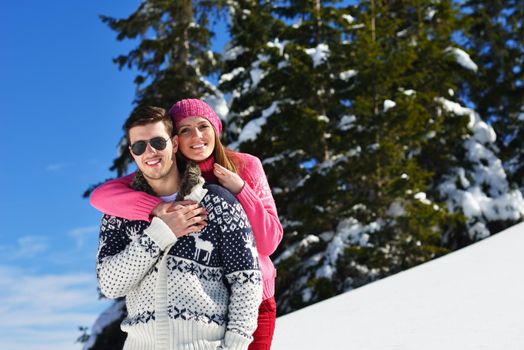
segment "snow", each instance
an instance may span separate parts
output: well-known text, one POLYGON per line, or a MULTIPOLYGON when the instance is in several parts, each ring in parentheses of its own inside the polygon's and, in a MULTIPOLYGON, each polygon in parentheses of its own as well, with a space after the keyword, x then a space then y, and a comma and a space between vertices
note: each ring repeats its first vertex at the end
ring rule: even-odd
POLYGON ((219 84, 223 84, 224 82, 228 82, 232 80, 237 76, 242 73, 245 72, 245 68, 241 67, 237 67, 232 71, 229 73, 228 73, 221 75, 220 79, 219 84))
POLYGON ((405 209, 401 202, 397 201, 394 201, 394 203, 393 201, 387 210, 385 214, 391 217, 397 217, 405 215, 405 209))
POLYGON ((212 63, 214 65, 216 65, 217 62, 215 56, 214 52, 210 50, 209 50, 205 52, 207 53, 206 54, 209 59, 212 63))
POLYGON ((302 291, 302 299, 304 302, 308 302, 312 298, 313 294, 313 289, 310 287, 306 288, 302 291))
POLYGON ((466 159, 470 164, 468 169, 455 167, 444 182, 439 185, 439 189, 442 194, 448 197, 448 210, 452 212, 461 210, 467 218, 468 234, 475 239, 485 238, 487 229, 485 225, 486 221, 507 220, 512 220, 516 221, 524 218, 524 200, 522 194, 519 190, 510 190, 505 171, 501 162, 492 149, 497 136, 492 127, 480 119, 479 114, 454 102, 442 98, 438 98, 445 110, 459 116, 465 116, 469 118, 468 127, 473 134, 465 139, 463 146, 466 151, 466 159))
POLYGON ((303 19, 299 19, 297 22, 292 25, 292 28, 296 29, 300 28, 300 25, 301 27, 303 21, 301 20, 303 19))
POLYGON ((431 201, 427 199, 426 195, 427 194, 423 192, 419 192, 414 195, 414 198, 418 200, 422 203, 426 205, 430 205, 431 203, 431 201))
POLYGON ((407 37, 408 31, 409 33, 408 28, 405 29, 400 31, 396 33, 396 36, 401 37, 405 37, 406 35, 407 37))
POLYGON ((445 51, 447 53, 451 54, 461 66, 465 68, 474 72, 478 71, 478 66, 477 66, 466 52, 461 49, 452 47, 448 47, 445 51))
POLYGON ((430 139, 434 138, 436 136, 436 132, 432 130, 433 131, 428 131, 430 132, 426 133, 425 138, 429 140, 430 139))
POLYGON ((524 312, 524 281, 520 270, 524 263, 522 248, 524 244, 524 222, 496 235, 440 258, 278 318, 272 349, 277 350, 299 349, 304 350, 330 349, 403 350, 519 350, 524 349, 524 333, 522 329, 522 316, 524 312))
POLYGON ((214 95, 207 94, 202 97, 203 100, 210 105, 220 119, 226 120, 227 116, 229 112, 229 108, 226 100, 224 95, 220 91, 216 90, 214 95))
POLYGON ((329 118, 325 115, 320 115, 316 118, 320 121, 327 123, 329 123, 329 118))
POLYGON ((277 69, 280 69, 285 68, 290 66, 290 63, 287 61, 280 61, 277 66, 277 69))
POLYGON ((386 99, 383 104, 383 106, 384 112, 385 112, 390 109, 396 106, 396 103, 394 101, 387 99, 386 99))
POLYGON ((348 14, 344 14, 343 16, 342 14, 342 18, 346 20, 349 24, 351 24, 355 22, 355 18, 352 16, 348 14))
POLYGON ((269 165, 273 163, 277 162, 284 159, 286 157, 282 154, 279 154, 279 155, 267 158, 265 158, 262 162, 263 165, 269 165))
MULTIPOLYGON (((350 29, 360 29, 365 27, 365 25, 361 23, 362 24, 358 24, 350 26, 350 29)), ((344 43, 348 43, 350 42, 346 42, 344 43)))
POLYGON ((262 161, 263 165, 268 165, 282 160, 288 158, 292 158, 298 155, 304 155, 305 152, 302 150, 289 150, 284 152, 268 158, 266 158, 262 161))
POLYGON ((265 76, 264 71, 257 66, 255 68, 254 66, 250 72, 250 75, 252 83, 252 87, 255 88, 263 78, 265 76))
POLYGON ((234 60, 240 55, 247 51, 247 49, 243 47, 239 46, 235 46, 237 47, 228 48, 225 52, 223 58, 226 61, 232 61, 234 60))
POLYGON ((263 54, 259 54, 257 55, 257 59, 254 63, 253 61, 252 67, 250 73, 251 80, 252 82, 251 87, 252 89, 256 88, 260 81, 264 78, 267 73, 267 72, 260 68, 260 64, 266 62, 269 58, 269 56, 263 54))
POLYGON ((308 174, 299 181, 298 182, 295 186, 295 188, 299 188, 303 186, 304 186, 304 185, 309 178, 310 180, 311 175, 309 174, 308 174))
POLYGON ((426 12, 426 14, 425 19, 428 20, 432 20, 435 14, 436 14, 436 10, 433 8, 429 8, 426 12))
POLYGON ((353 115, 344 115, 341 119, 337 126, 338 129, 344 131, 346 131, 350 129, 354 126, 354 122, 356 121, 356 117, 353 115))
POLYGON ((327 44, 322 43, 313 48, 305 49, 305 52, 312 58, 313 62, 313 66, 316 67, 324 62, 327 58, 329 54, 329 48, 327 44))
POLYGON ((474 186, 465 191, 458 190, 456 196, 458 202, 461 203, 465 215, 470 218, 483 216, 490 221, 501 220, 519 220, 524 214, 524 203, 521 192, 517 190, 509 192, 495 198, 488 197, 479 186, 474 186))
POLYGON ((255 109, 254 106, 250 106, 245 110, 241 112, 237 113, 238 116, 242 118, 248 117, 249 116, 254 113, 255 109))
POLYGON ((350 217, 341 220, 338 224, 332 240, 331 240, 326 248, 324 256, 324 263, 316 272, 316 278, 331 278, 336 269, 337 259, 347 246, 356 244, 362 246, 367 246, 370 235, 380 229, 381 224, 377 222, 373 222, 367 225, 364 225, 354 218, 350 217))
POLYGON ((278 102, 273 102, 271 106, 262 112, 262 116, 254 119, 248 122, 242 130, 238 138, 237 143, 239 144, 246 141, 251 140, 255 140, 260 132, 263 125, 265 125, 267 121, 267 118, 276 112, 278 112, 278 102))
POLYGON ((360 146, 356 146, 355 148, 348 150, 347 155, 350 157, 354 157, 360 155, 362 150, 360 146))
POLYGON ((312 235, 310 234, 297 243, 293 244, 282 253, 279 255, 277 259, 274 259, 274 264, 277 264, 276 265, 282 261, 294 255, 298 251, 296 250, 302 249, 312 244, 318 243, 320 240, 318 236, 312 235))
POLYGON ((341 80, 347 81, 351 78, 357 75, 358 71, 351 69, 340 73, 339 76, 341 80))
POLYGON ((483 239, 489 237, 490 233, 490 232, 483 223, 479 222, 477 222, 471 227, 469 231, 470 239, 474 239, 478 237, 478 238, 483 239))
POLYGON ((342 154, 338 154, 332 156, 320 164, 318 170, 319 173, 324 173, 335 166, 341 163, 346 163, 348 160, 347 156, 346 156, 342 154))
POLYGON ((373 151, 375 151, 379 149, 380 148, 380 144, 378 143, 374 143, 367 146, 368 150, 373 151))
POLYGON ((281 56, 284 54, 284 50, 286 45, 289 41, 282 41, 282 42, 277 38, 273 41, 271 41, 266 44, 269 47, 278 49, 279 53, 280 57, 281 56))

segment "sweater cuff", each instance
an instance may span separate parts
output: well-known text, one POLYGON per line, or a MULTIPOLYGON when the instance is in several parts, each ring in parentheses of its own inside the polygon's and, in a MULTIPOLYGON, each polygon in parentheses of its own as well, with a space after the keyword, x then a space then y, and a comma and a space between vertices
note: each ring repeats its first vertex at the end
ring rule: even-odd
MULTIPOLYGON (((238 192, 235 196, 237 199, 241 204, 248 203, 252 203, 253 201, 253 197, 259 198, 258 197, 247 183, 244 180, 244 185, 239 193, 238 192)), ((241 206, 245 207, 244 205, 241 206)))
POLYGON ((158 204, 162 203, 162 200, 159 198, 151 196, 139 196, 134 204, 132 211, 132 218, 136 220, 141 220, 151 222, 151 214, 153 210, 158 204))
POLYGON ((242 336, 236 333, 230 331, 226 331, 222 347, 223 349, 232 350, 247 350, 249 345, 252 341, 253 339, 252 337, 248 338, 242 336))
POLYGON ((165 250, 166 247, 173 244, 177 241, 177 237, 173 233, 169 227, 158 217, 154 217, 151 222, 150 226, 144 230, 144 233, 148 235, 160 248, 161 250, 165 250))

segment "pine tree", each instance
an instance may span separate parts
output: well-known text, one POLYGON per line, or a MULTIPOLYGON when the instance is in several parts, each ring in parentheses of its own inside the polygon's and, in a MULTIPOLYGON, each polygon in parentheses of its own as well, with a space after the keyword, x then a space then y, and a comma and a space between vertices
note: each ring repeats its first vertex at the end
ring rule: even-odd
MULTIPOLYGON (((138 46, 126 55, 121 55, 113 60, 121 68, 137 69, 138 73, 134 81, 137 87, 134 108, 151 105, 168 108, 175 102, 183 98, 213 97, 220 93, 206 78, 216 72, 220 57, 210 49, 212 34, 210 27, 210 16, 219 14, 223 1, 193 1, 189 0, 173 1, 164 1, 146 0, 141 3, 136 11, 126 19, 117 19, 107 16, 101 16, 102 21, 118 33, 117 40, 139 40, 138 46)), ((120 144, 120 153, 109 170, 116 171, 119 177, 123 174, 132 160, 127 149, 127 140, 122 136, 120 144)))
POLYGON ((490 120, 498 134, 497 145, 501 151, 501 155, 511 181, 517 184, 520 188, 524 189, 524 126, 524 91, 522 61, 524 54, 524 5, 523 1, 467 0, 462 6, 469 23, 466 33, 466 45, 473 53, 474 60, 479 64, 479 70, 470 84, 471 99, 479 114, 490 120))
MULTIPOLYGON (((224 1, 193 1, 187 0, 169 1, 144 0, 136 11, 125 19, 117 19, 107 16, 101 16, 102 21, 118 33, 117 40, 138 40, 138 46, 126 55, 121 55, 113 60, 121 68, 135 69, 138 73, 134 81, 137 87, 134 109, 144 106, 151 105, 168 108, 175 102, 183 98, 204 98, 212 101, 223 98, 219 90, 207 79, 219 68, 220 56, 210 50, 212 34, 210 27, 210 18, 214 15, 219 16, 224 1)), ((125 309, 119 316, 113 319, 111 323, 105 324, 99 334, 93 335, 93 339, 88 339, 89 350, 120 349, 126 337, 119 326, 125 316, 125 309)), ((114 161, 110 170, 116 171, 118 176, 122 175, 132 161, 128 148, 126 137, 122 136, 119 147, 120 154, 114 161)), ((120 305, 119 301, 115 301, 110 307, 110 310, 120 305)), ((83 196, 89 195, 91 188, 83 196)))
MULTIPOLYGON (((240 7, 235 10, 239 17, 232 25, 233 40, 232 51, 241 52, 229 65, 221 87, 232 92, 230 135, 238 134, 237 147, 262 158, 275 196, 286 233, 275 260, 280 271, 277 286, 279 312, 284 313, 410 267, 477 240, 496 230, 494 222, 517 220, 519 201, 499 177, 495 185, 474 177, 487 165, 496 168, 497 161, 491 137, 480 138, 483 129, 489 137, 492 131, 473 110, 457 108, 466 100, 462 82, 474 74, 466 53, 452 40, 463 24, 452 1, 414 1, 361 1, 357 7, 343 8, 332 2, 279 1, 256 11, 240 7), (472 212, 463 199, 484 186, 484 195, 493 204, 507 200, 514 205, 504 214, 486 216, 487 211, 472 212), (258 37, 242 41, 243 26, 254 26, 263 23, 258 37), (471 180, 453 193, 451 184, 460 182, 462 174, 471 180), (483 157, 477 157, 470 151, 476 147, 484 150, 483 157), (270 21, 267 11, 271 12, 277 19, 270 21), (257 21, 259 13, 267 20, 257 21)), ((256 2, 247 2, 243 5, 255 6, 256 2)))
MULTIPOLYGON (((249 0, 228 1, 231 41, 223 57, 209 53, 208 11, 212 2, 159 2, 145 1, 135 13, 125 20, 103 19, 119 33, 119 39, 140 38, 142 44, 128 55, 115 59, 121 65, 139 69, 136 106, 147 104, 166 106, 181 98, 192 97, 222 98, 220 90, 230 96, 229 110, 224 131, 226 140, 233 147, 260 157, 269 179, 285 231, 283 242, 273 257, 279 270, 276 297, 280 315, 408 268, 488 236, 524 217, 524 201, 520 192, 513 190, 500 161, 494 129, 482 118, 492 118, 497 102, 480 81, 491 64, 482 58, 480 46, 462 46, 466 26, 473 23, 459 13, 457 3, 451 0, 362 0, 352 7, 340 1, 300 0, 263 1, 249 0), (205 79, 220 68, 219 90, 205 79), (467 52, 480 59, 480 67, 471 60, 467 52)), ((506 161, 516 163, 513 176, 518 176, 522 152, 514 147, 522 138, 506 136, 523 133, 518 123, 520 107, 516 99, 503 105, 513 114, 504 133, 506 161)), ((114 162, 113 169, 123 172, 129 160, 123 154, 114 162)), ((501 86, 510 94, 510 75, 501 86)), ((512 77, 518 81, 520 71, 515 70, 512 77)), ((520 22, 516 21, 511 28, 520 30, 520 22)), ((498 111, 500 121, 506 115, 498 111)))
MULTIPOLYGON (((334 6, 338 1, 311 2, 297 1, 283 1, 270 2, 240 1, 233 10, 231 52, 241 52, 234 60, 226 61, 226 74, 222 76, 221 89, 232 93, 229 131, 240 150, 254 154, 262 158, 282 218, 285 231, 303 231, 304 226, 313 232, 332 227, 333 222, 321 219, 318 213, 336 189, 336 177, 324 176, 332 183, 324 187, 314 180, 308 180, 323 163, 331 158, 328 129, 337 123, 342 109, 335 95, 335 85, 344 66, 343 61, 339 56, 343 28, 346 21, 343 16, 343 10, 334 6), (258 33, 252 37, 248 33, 258 33)), ((294 244, 301 239, 301 234, 293 234, 285 238, 281 250, 294 244)), ((279 274, 279 284, 285 286, 292 282, 292 270, 279 274)), ((279 299, 281 305, 287 305, 285 292, 279 299)))
MULTIPOLYGON (((448 78, 444 42, 429 41, 427 31, 433 30, 432 35, 437 36, 436 28, 431 28, 424 4, 416 1, 364 1, 352 11, 354 21, 348 28, 349 43, 346 47, 346 58, 349 63, 348 82, 339 82, 337 97, 339 111, 347 104, 347 114, 331 114, 336 122, 330 130, 330 158, 321 162, 307 181, 311 185, 305 192, 313 192, 325 184, 326 175, 334 180, 330 197, 317 213, 309 213, 314 217, 326 219, 332 226, 323 228, 324 232, 305 236, 297 247, 302 251, 299 260, 306 260, 307 270, 296 274, 303 279, 286 306, 292 308, 345 291, 420 263, 445 252, 440 243, 440 232, 436 228, 461 219, 441 208, 440 203, 429 199, 429 186, 435 174, 433 170, 420 161, 419 157, 431 144, 428 134, 439 131, 439 123, 429 124, 436 108, 435 97, 441 94, 436 87, 443 89, 454 82, 448 78)), ((324 203, 316 197, 315 204, 324 203)))
POLYGON ((229 142, 237 140, 242 127, 251 116, 258 115, 271 104, 271 93, 264 84, 260 85, 270 52, 275 48, 266 46, 270 42, 281 24, 270 13, 271 6, 269 2, 261 2, 253 0, 230 1, 229 8, 229 32, 231 37, 223 57, 219 86, 220 90, 231 94, 227 125, 224 129, 225 138, 229 142))

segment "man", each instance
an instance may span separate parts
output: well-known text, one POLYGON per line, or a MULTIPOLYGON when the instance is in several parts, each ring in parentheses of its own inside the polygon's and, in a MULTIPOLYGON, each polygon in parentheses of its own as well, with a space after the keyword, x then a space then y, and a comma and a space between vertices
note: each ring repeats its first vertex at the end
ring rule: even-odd
MULTIPOLYGON (((201 231, 195 234, 176 236, 162 219, 162 215, 154 217, 151 222, 137 220, 133 221, 105 214, 102 220, 97 265, 97 275, 102 293, 110 298, 126 297, 128 314, 120 327, 128 335, 123 349, 136 350, 157 349, 214 349, 247 349, 256 326, 258 307, 261 301, 262 287, 257 255, 249 223, 241 206, 231 194, 220 186, 205 184, 192 193, 207 210, 209 222, 201 231)), ((130 151, 138 168, 133 184, 135 188, 153 193, 168 201, 173 201, 181 183, 181 176, 176 162, 177 136, 171 137, 173 128, 172 121, 163 108, 147 107, 138 110, 131 115, 124 125, 130 146, 130 151)))

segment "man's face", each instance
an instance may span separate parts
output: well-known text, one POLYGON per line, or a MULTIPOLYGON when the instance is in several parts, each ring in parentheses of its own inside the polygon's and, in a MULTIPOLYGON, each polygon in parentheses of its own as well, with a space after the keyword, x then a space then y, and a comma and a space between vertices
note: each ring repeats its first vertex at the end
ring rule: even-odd
POLYGON ((147 144, 145 152, 138 156, 131 151, 131 153, 138 167, 142 172, 144 176, 147 180, 157 180, 169 175, 175 163, 175 154, 178 148, 177 141, 177 136, 173 136, 172 140, 166 130, 164 123, 160 121, 158 122, 145 125, 132 127, 129 131, 129 136, 130 144, 132 145, 139 141, 145 141, 147 144), (168 141, 165 149, 161 150, 156 149, 148 142, 155 137, 160 137, 168 141))

